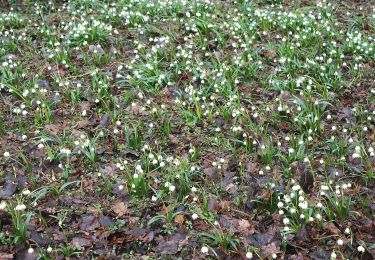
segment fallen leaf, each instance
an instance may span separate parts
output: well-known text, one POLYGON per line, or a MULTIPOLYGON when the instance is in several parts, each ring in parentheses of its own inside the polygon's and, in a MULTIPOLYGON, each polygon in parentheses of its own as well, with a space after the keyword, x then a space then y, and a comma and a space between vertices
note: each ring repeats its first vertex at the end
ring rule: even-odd
POLYGON ((177 243, 174 241, 161 241, 158 246, 155 247, 155 252, 156 252, 162 255, 173 255, 177 253, 178 251, 178 243, 177 243))
POLYGON ((333 223, 324 223, 324 229, 331 235, 335 235, 339 236, 341 232, 340 231, 333 223))
POLYGON ((84 120, 82 120, 78 122, 77 123, 77 124, 73 127, 77 129, 84 128, 90 126, 94 125, 93 124, 92 122, 86 119, 84 120))
POLYGON ((249 221, 245 219, 239 220, 237 228, 240 233, 245 236, 248 236, 254 234, 254 229, 253 225, 251 225, 249 221))
POLYGON ((61 129, 59 125, 49 124, 44 127, 44 131, 49 135, 53 136, 57 136, 61 129))
POLYGON ((127 205, 123 202, 122 201, 119 201, 115 202, 112 206, 113 211, 114 211, 118 217, 121 217, 127 214, 128 213, 128 209, 127 205))
POLYGON ((102 216, 99 221, 100 224, 105 227, 110 227, 114 224, 111 218, 107 216, 102 216))
POLYGON ((177 224, 178 222, 182 227, 184 220, 184 216, 182 215, 177 215, 174 220, 177 224))
POLYGON ((91 241, 85 238, 79 237, 74 237, 71 242, 72 247, 75 248, 80 249, 84 247, 88 247, 91 246, 91 241))
POLYGON ((0 199, 8 199, 16 192, 17 186, 15 182, 15 180, 11 175, 7 175, 5 178, 5 182, 1 188, 0 189, 0 199))
POLYGON ((229 207, 231 203, 230 201, 224 200, 225 201, 220 201, 218 206, 218 210, 221 212, 224 212, 228 211, 229 207))
POLYGON ((99 127, 103 127, 107 125, 109 123, 110 117, 108 113, 105 113, 101 119, 99 123, 99 127))
POLYGON ((78 105, 77 107, 79 111, 88 110, 92 109, 91 108, 91 103, 87 101, 86 101, 84 102, 83 102, 79 104, 78 105))
POLYGON ((270 49, 272 50, 267 50, 264 54, 265 56, 271 59, 272 59, 276 58, 277 54, 275 49, 270 49))
POLYGON ((84 231, 88 231, 95 230, 95 229, 100 227, 100 225, 98 219, 93 215, 82 216, 82 223, 80 225, 80 229, 84 231))
POLYGON ((271 256, 273 254, 277 254, 281 252, 279 246, 276 246, 276 244, 272 242, 272 243, 269 244, 262 247, 261 252, 261 256, 265 258, 271 256))
POLYGON ((219 204, 217 200, 211 199, 209 199, 208 204, 207 206, 209 211, 212 212, 216 211, 219 204))

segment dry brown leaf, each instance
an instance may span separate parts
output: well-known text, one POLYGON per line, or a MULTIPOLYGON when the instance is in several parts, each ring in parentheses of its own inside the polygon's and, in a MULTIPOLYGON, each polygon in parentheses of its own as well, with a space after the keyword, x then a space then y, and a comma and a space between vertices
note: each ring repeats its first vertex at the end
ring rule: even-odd
POLYGON ((324 224, 324 228, 330 235, 334 235, 339 236, 341 232, 340 231, 335 225, 336 224, 330 223, 326 223, 324 224))
POLYGON ((48 135, 57 136, 61 129, 61 126, 52 124, 48 124, 50 125, 46 125, 44 129, 45 131, 48 135))
POLYGON ((223 200, 225 201, 220 201, 219 204, 219 210, 220 212, 224 212, 228 211, 230 205, 230 201, 229 201, 223 200))
POLYGON ((269 257, 273 254, 277 254, 281 252, 279 246, 276 246, 276 244, 272 242, 272 243, 269 244, 262 247, 261 252, 261 256, 265 258, 265 257, 269 257))
POLYGON ((127 205, 123 202, 122 201, 119 201, 115 202, 112 206, 113 211, 114 211, 118 217, 121 217, 127 214, 128 213, 128 209, 127 205))
POLYGON ((182 215, 177 215, 175 218, 174 222, 175 220, 175 222, 181 224, 179 225, 183 225, 184 220, 184 216, 182 215))
POLYGON ((245 236, 248 236, 254 234, 254 229, 253 225, 251 225, 249 221, 245 219, 243 219, 239 221, 238 226, 238 231, 245 236))

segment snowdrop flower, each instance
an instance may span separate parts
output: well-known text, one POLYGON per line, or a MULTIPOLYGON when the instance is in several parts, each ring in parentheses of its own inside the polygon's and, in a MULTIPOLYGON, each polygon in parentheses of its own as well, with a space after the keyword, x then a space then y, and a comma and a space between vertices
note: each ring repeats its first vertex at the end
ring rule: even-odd
POLYGON ((151 200, 153 201, 157 201, 157 197, 156 196, 152 196, 151 200))
POLYGON ((201 252, 205 254, 209 253, 208 252, 208 247, 204 246, 201 248, 201 252))
POLYGON ((247 252, 246 255, 247 260, 248 259, 252 259, 253 255, 251 252, 247 252))
POLYGON ((344 232, 346 234, 350 234, 350 229, 348 228, 346 228, 344 232))
POLYGON ((30 247, 28 250, 28 253, 31 254, 34 252, 34 249, 30 247))
POLYGON ((198 219, 198 216, 195 212, 192 216, 193 221, 194 220, 198 219))
POLYGON ((22 194, 25 195, 29 195, 30 194, 30 190, 27 189, 23 191, 22 194))
POLYGON ((364 247, 360 245, 360 246, 357 247, 358 252, 364 253, 365 252, 365 248, 364 247))
POLYGON ((2 201, 0 204, 0 210, 4 210, 6 208, 6 204, 5 201, 2 201))
POLYGON ((173 192, 174 192, 176 187, 172 185, 170 185, 169 188, 170 191, 173 192))
POLYGON ((26 209, 26 206, 24 204, 20 204, 16 206, 15 210, 18 211, 22 211, 26 209))
POLYGON ((332 252, 331 254, 331 258, 334 259, 336 259, 337 256, 335 252, 332 252))
POLYGON ((10 153, 8 152, 4 152, 3 156, 4 154, 4 157, 9 157, 10 155, 10 153))

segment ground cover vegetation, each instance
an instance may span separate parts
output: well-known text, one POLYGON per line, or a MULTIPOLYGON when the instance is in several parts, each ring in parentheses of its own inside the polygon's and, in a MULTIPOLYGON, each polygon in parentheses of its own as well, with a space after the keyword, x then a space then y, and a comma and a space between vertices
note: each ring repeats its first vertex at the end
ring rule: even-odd
POLYGON ((338 259, 373 259, 375 255, 374 143, 375 93, 375 1, 255 0, 71 0, 67 1, 0 1, 0 259, 338 259))

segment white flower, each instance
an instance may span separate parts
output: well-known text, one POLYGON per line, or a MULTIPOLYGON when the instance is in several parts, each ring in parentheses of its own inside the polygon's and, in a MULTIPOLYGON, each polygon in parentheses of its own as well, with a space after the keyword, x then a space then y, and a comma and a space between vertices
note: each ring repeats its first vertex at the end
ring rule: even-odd
POLYGON ((4 154, 4 157, 9 157, 10 155, 10 153, 8 152, 4 152, 3 156, 4 154))
POLYGON ((20 211, 22 211, 26 209, 26 206, 23 204, 19 204, 21 205, 17 205, 15 209, 15 210, 20 211))
POLYGON ((278 205, 277 203, 278 208, 279 208, 283 207, 283 203, 282 202, 278 202, 278 205))
POLYGON ((283 222, 285 225, 289 224, 289 219, 288 218, 284 218, 283 221, 283 222))
POLYGON ((174 192, 176 187, 174 185, 170 185, 169 188, 170 191, 173 192, 174 192))
POLYGON ((153 201, 157 201, 157 197, 156 196, 152 196, 151 200, 153 201))
POLYGON ((2 201, 0 204, 0 210, 4 210, 6 208, 6 204, 5 201, 2 201))
POLYGON ((292 187, 292 190, 297 191, 301 188, 300 185, 296 185, 292 187))
POLYGON ((208 247, 204 246, 201 248, 201 252, 205 254, 208 253, 208 247))
POLYGON ((34 252, 34 249, 30 247, 28 250, 28 253, 31 254, 34 252))
POLYGON ((249 259, 250 259, 254 256, 253 255, 251 252, 247 252, 246 254, 246 258, 249 259))
POLYGON ((197 190, 197 188, 196 187, 192 187, 191 190, 192 192, 196 192, 197 190))
POLYGON ((23 191, 22 194, 25 195, 29 195, 30 194, 30 190, 27 189, 23 191))
POLYGON ((338 239, 337 242, 338 245, 341 246, 343 245, 343 240, 342 239, 338 239))
POLYGON ((346 228, 344 232, 346 234, 350 234, 350 229, 348 228, 346 228))
POLYGON ((332 252, 331 254, 331 258, 334 259, 336 259, 337 256, 335 252, 332 252))
POLYGON ((198 219, 198 216, 195 212, 192 216, 193 221, 194 220, 198 219))
POLYGON ((357 248, 358 252, 362 252, 361 253, 365 252, 365 248, 362 246, 358 246, 357 248))
POLYGON ((51 253, 53 249, 52 248, 50 245, 47 249, 47 252, 50 253, 51 253))

